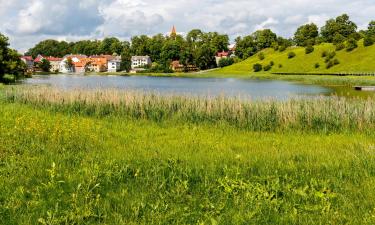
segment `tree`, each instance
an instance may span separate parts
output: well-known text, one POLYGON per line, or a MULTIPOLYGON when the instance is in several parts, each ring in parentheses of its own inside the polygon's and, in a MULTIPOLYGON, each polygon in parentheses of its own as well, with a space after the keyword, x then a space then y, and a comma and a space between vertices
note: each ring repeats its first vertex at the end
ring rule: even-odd
POLYGON ((195 60, 195 64, 202 70, 214 68, 216 65, 215 56, 214 58, 215 52, 212 51, 212 50, 208 44, 204 44, 204 45, 197 49, 196 54, 194 58, 195 60))
POLYGON ((371 35, 367 35, 364 37, 364 41, 363 43, 364 47, 372 46, 374 43, 374 37, 370 36, 371 35))
POLYGON ((367 34, 371 36, 375 36, 375 21, 371 21, 368 26, 367 34))
POLYGON ((74 66, 73 61, 71 57, 68 57, 65 64, 66 68, 66 69, 71 70, 73 67, 74 66))
POLYGON ((265 29, 263 30, 259 30, 253 33, 252 36, 255 42, 257 47, 257 51, 263 50, 263 49, 271 47, 273 43, 277 41, 277 35, 274 33, 269 29, 265 29))
POLYGON ((241 59, 245 59, 253 55, 257 52, 256 48, 256 44, 252 36, 246 36, 242 38, 240 37, 239 36, 236 40, 236 55, 241 59))
POLYGON ((122 47, 121 43, 118 39, 114 37, 109 37, 111 38, 105 38, 101 43, 99 47, 99 54, 106 54, 111 55, 114 53, 121 53, 122 51, 122 47))
POLYGON ((131 60, 130 43, 128 42, 123 42, 123 50, 121 54, 121 63, 120 67, 122 71, 130 71, 131 67, 131 60))
POLYGON ((34 59, 35 57, 36 59, 37 55, 44 55, 58 57, 62 57, 65 55, 70 53, 71 51, 70 45, 66 42, 63 41, 61 42, 54 40, 46 40, 39 42, 36 46, 28 50, 29 51, 25 54, 27 55, 31 55, 34 59))
POLYGON ((337 33, 341 35, 345 38, 347 38, 351 35, 356 33, 357 27, 357 25, 353 22, 352 22, 347 14, 342 14, 344 15, 339 16, 335 19, 331 19, 327 21, 324 27, 322 27, 321 32, 322 37, 328 42, 332 43, 333 39, 337 33))
POLYGON ((13 75, 15 79, 20 78, 18 77, 22 76, 26 69, 26 65, 20 60, 20 55, 14 50, 9 48, 9 45, 8 38, 3 35, 0 32, 0 82, 5 81, 5 75, 8 74, 13 75))
POLYGON ((47 59, 43 59, 38 63, 38 67, 44 72, 49 72, 51 67, 50 61, 47 60, 47 59))
POLYGON ((294 38, 295 43, 299 46, 301 46, 314 45, 316 42, 316 38, 318 37, 319 33, 317 25, 313 23, 309 24, 307 24, 299 27, 295 33, 294 38))
POLYGON ((349 52, 357 48, 358 47, 357 40, 353 39, 355 38, 351 38, 347 41, 347 45, 346 50, 349 52))

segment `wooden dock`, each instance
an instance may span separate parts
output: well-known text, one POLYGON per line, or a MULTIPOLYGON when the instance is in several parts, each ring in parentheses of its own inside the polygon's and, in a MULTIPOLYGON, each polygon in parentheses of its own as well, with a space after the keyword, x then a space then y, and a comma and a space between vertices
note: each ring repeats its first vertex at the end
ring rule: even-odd
POLYGON ((375 91, 375 86, 355 86, 355 90, 362 91, 375 91))

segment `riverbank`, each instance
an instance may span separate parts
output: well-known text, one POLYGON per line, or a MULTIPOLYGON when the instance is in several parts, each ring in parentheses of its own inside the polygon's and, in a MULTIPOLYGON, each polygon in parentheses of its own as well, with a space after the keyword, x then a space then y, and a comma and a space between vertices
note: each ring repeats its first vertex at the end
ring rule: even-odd
POLYGON ((141 98, 121 95, 123 99, 107 93, 88 95, 80 93, 70 95, 60 92, 41 95, 31 92, 26 95, 5 96, 3 91, 0 110, 0 203, 0 220, 9 224, 60 223, 123 224, 193 224, 200 223, 241 224, 246 223, 265 224, 324 224, 341 223, 368 224, 374 223, 375 213, 373 209, 375 177, 373 173, 375 163, 374 150, 374 107, 361 108, 366 101, 332 101, 326 104, 318 100, 312 105, 275 105, 268 103, 244 106, 224 101, 213 101, 210 106, 202 100, 192 101, 173 101, 162 98, 141 98), (264 123, 257 132, 249 122, 246 127, 237 126, 235 120, 242 121, 245 117, 264 123), (266 129, 275 126, 280 128, 292 121, 291 113, 295 113, 296 122, 307 127, 291 126, 287 129, 266 129), (230 113, 232 109, 239 113, 230 113))

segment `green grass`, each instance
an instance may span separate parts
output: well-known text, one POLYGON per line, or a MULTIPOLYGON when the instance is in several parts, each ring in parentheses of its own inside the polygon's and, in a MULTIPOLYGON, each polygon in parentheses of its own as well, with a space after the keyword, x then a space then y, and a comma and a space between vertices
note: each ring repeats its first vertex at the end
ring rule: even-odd
POLYGON ((268 65, 272 60, 275 64, 271 70, 265 73, 289 72, 294 73, 317 73, 326 72, 330 73, 341 72, 375 72, 375 64, 373 63, 375 60, 375 45, 368 47, 364 47, 361 40, 358 48, 350 52, 343 50, 336 52, 336 57, 340 62, 340 64, 332 67, 330 69, 326 69, 324 59, 322 56, 322 51, 332 52, 336 50, 332 44, 323 44, 315 46, 315 51, 309 54, 305 54, 305 49, 301 47, 295 47, 287 49, 283 52, 279 52, 272 49, 267 49, 261 52, 265 55, 265 59, 261 61, 257 55, 255 55, 246 60, 241 62, 214 72, 212 73, 223 74, 236 74, 251 73, 253 64, 258 63, 262 64, 263 66, 268 65), (288 60, 287 54, 292 51, 296 53, 296 57, 288 60), (319 68, 313 67, 317 63, 321 64, 319 68), (278 64, 281 64, 283 68, 279 68, 278 64))
MULTIPOLYGON (((198 105, 186 112, 184 107, 193 100, 179 100, 179 111, 173 111, 174 118, 157 119, 152 112, 169 111, 168 104, 174 99, 154 98, 146 96, 129 99, 128 108, 138 106, 139 117, 120 109, 126 106, 117 104, 123 95, 116 95, 105 92, 93 99, 83 92, 74 93, 54 92, 35 92, 28 90, 25 95, 14 95, 0 101, 0 222, 4 224, 236 224, 375 224, 374 192, 375 178, 375 132, 364 132, 358 127, 354 129, 333 130, 329 133, 320 130, 296 128, 269 132, 258 132, 236 125, 226 117, 199 117, 194 120, 184 118, 205 107, 198 105), (107 106, 111 109, 106 113, 102 113, 107 106), (65 96, 64 105, 61 96, 65 96), (88 107, 92 103, 95 107, 88 107)), ((374 117, 374 107, 360 108, 365 101, 357 103, 350 101, 331 101, 312 107, 307 112, 298 105, 294 110, 307 117, 315 112, 312 108, 321 107, 320 117, 346 124, 350 124, 349 118, 365 125, 373 126, 375 121, 362 120, 374 117), (339 112, 335 111, 341 105, 339 112)), ((228 102, 226 106, 218 106, 214 109, 201 111, 200 116, 237 106, 238 102, 228 102)), ((289 103, 283 103, 272 108, 278 112, 293 113, 285 107, 289 103)), ((263 109, 269 109, 269 103, 264 103, 263 109)), ((205 100, 194 100, 199 102, 207 104, 205 100)), ((268 116, 259 114, 260 119, 268 116)))
POLYGON ((262 51, 265 56, 265 60, 260 60, 257 54, 243 61, 227 67, 198 75, 201 77, 232 77, 262 79, 276 79, 292 81, 297 81, 312 84, 353 86, 358 85, 375 85, 375 77, 371 76, 349 76, 343 77, 327 76, 305 75, 272 75, 272 73, 328 73, 351 72, 375 72, 375 46, 363 47, 362 41, 359 41, 359 47, 351 52, 347 52, 346 49, 336 52, 336 57, 341 63, 326 70, 325 58, 322 57, 322 51, 333 52, 336 48, 331 44, 323 44, 315 46, 314 52, 309 54, 305 54, 305 49, 301 47, 296 47, 290 48, 283 52, 279 52, 272 49, 267 49, 262 51), (259 63, 264 66, 270 64, 271 60, 275 64, 270 71, 264 71, 256 73, 253 72, 253 65, 259 63), (292 51, 296 53, 296 57, 289 60, 287 54, 292 51), (319 63, 320 68, 315 68, 315 63, 319 63), (278 68, 281 63, 282 67, 278 68))

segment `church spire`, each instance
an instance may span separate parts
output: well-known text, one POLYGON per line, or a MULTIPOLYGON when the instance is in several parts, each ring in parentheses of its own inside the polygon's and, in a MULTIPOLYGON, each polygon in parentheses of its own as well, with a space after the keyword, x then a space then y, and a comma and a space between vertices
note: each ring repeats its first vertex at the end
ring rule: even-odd
POLYGON ((176 29, 174 25, 173 24, 172 30, 170 36, 172 37, 176 37, 177 35, 176 29))

